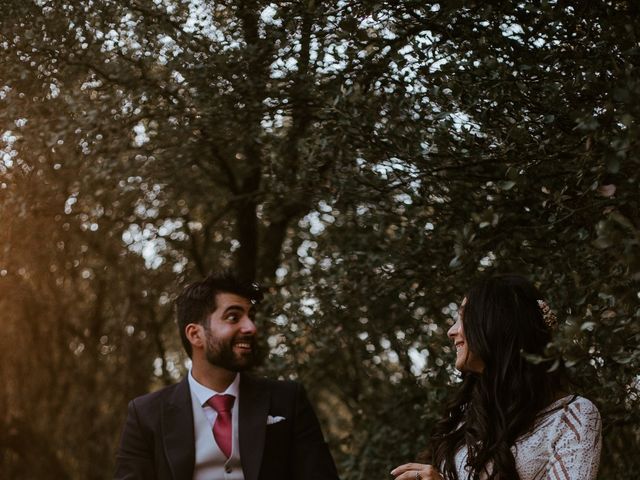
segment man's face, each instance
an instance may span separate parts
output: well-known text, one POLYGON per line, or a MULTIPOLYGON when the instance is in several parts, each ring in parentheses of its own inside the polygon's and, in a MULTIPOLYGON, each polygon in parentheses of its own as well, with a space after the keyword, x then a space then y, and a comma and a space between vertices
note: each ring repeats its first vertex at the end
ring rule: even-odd
POLYGON ((216 309, 208 318, 205 324, 205 355, 210 364, 236 372, 244 370, 252 366, 256 356, 256 348, 255 343, 256 327, 254 323, 254 305, 246 298, 230 293, 217 293, 216 298, 216 309))

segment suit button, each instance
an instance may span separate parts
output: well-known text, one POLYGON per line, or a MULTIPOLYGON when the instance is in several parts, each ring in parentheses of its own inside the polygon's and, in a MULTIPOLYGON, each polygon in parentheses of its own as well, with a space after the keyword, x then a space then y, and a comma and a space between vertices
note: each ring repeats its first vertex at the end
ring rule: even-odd
POLYGON ((232 473, 232 468, 230 466, 226 466, 225 468, 225 472, 228 474, 232 473))

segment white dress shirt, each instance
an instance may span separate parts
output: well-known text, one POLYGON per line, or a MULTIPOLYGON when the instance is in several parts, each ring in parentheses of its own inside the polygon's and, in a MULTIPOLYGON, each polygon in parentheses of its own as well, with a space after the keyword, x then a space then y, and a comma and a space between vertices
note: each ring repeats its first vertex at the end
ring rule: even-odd
POLYGON ((194 468, 194 480, 201 478, 210 478, 215 470, 215 478, 227 480, 244 480, 240 460, 238 420, 239 416, 239 393, 240 374, 236 374, 234 381, 230 384, 224 392, 217 392, 197 382, 190 369, 188 376, 189 387, 191 392, 194 423, 194 431, 196 435, 196 464, 194 468), (213 436, 212 430, 218 413, 206 403, 213 395, 226 394, 233 395, 235 399, 232 409, 232 455, 227 459, 220 450, 213 436), (205 418, 208 423, 207 441, 202 441, 202 423, 205 418), (207 442, 209 434, 211 443, 207 442))

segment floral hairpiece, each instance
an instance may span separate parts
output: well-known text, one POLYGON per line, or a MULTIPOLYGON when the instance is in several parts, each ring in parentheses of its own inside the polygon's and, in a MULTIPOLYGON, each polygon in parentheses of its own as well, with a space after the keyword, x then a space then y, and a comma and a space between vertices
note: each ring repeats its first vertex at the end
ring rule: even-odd
POLYGON ((544 300, 537 300, 538 305, 541 310, 543 315, 543 319, 546 326, 551 329, 555 329, 558 324, 557 318, 555 313, 544 300))

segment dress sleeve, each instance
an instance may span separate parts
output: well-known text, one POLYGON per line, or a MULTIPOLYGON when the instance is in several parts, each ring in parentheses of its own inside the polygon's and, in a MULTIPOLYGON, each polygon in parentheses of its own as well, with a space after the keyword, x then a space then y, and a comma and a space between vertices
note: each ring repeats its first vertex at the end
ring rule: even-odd
POLYGON ((599 412, 593 403, 583 397, 579 397, 565 406, 561 414, 557 435, 552 446, 551 455, 547 471, 547 480, 596 480, 601 450, 601 420, 599 412))

